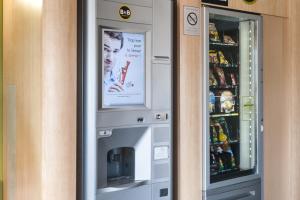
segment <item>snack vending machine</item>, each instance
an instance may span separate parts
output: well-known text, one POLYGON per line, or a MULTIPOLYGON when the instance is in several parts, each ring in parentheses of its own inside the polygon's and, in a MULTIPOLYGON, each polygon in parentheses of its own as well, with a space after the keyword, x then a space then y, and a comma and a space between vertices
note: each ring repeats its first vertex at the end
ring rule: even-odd
POLYGON ((263 123, 262 106, 262 73, 261 38, 262 34, 261 21, 261 16, 206 7, 203 8, 204 30, 204 72, 205 76, 204 81, 204 96, 205 100, 204 109, 204 146, 203 152, 204 164, 203 172, 204 178, 203 195, 204 199, 222 199, 226 200, 247 199, 262 199, 262 193, 262 144, 263 123))

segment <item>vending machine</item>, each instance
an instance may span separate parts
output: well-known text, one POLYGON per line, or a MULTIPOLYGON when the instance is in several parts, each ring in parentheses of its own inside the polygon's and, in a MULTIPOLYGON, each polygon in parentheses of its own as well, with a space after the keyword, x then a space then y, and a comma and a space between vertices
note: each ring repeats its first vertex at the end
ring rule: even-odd
POLYGON ((203 199, 214 200, 223 200, 252 199, 258 200, 262 199, 263 166, 262 151, 263 117, 262 96, 262 16, 252 14, 236 12, 226 10, 207 7, 203 7, 204 33, 204 97, 205 101, 204 105, 203 148, 203 199))
POLYGON ((172 120, 173 116, 172 107, 172 22, 172 9, 173 1, 169 0, 88 0, 82 2, 82 29, 81 33, 82 63, 81 79, 82 97, 80 98, 82 110, 82 176, 81 199, 86 200, 172 200, 172 120))

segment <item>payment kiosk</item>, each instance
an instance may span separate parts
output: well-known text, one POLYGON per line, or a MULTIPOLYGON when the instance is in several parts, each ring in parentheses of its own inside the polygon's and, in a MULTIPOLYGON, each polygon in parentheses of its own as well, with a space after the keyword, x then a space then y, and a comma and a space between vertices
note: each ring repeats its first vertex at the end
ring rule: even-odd
POLYGON ((172 200, 172 194, 172 97, 172 70, 173 66, 172 49, 172 10, 173 2, 169 0, 87 0, 83 7, 83 36, 82 104, 82 137, 83 145, 82 186, 83 190, 82 199, 87 200, 172 200))

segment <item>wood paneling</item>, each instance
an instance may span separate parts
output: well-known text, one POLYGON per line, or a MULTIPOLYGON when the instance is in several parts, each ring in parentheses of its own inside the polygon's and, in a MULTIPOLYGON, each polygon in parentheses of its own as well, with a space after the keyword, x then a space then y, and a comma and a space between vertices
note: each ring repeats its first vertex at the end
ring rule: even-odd
POLYGON ((4 199, 3 198, 3 0, 0 0, 0 200, 4 199))
POLYGON ((250 5, 245 3, 243 0, 229 0, 229 6, 224 8, 228 8, 233 9, 244 11, 258 13, 263 14, 276 16, 287 17, 288 15, 288 5, 289 1, 285 0, 257 0, 256 3, 250 5))
POLYGON ((43 147, 42 173, 43 179, 42 185, 43 191, 42 196, 43 200, 76 200, 76 97, 76 71, 77 73, 76 56, 76 8, 77 0, 45 0, 43 7, 43 22, 42 31, 43 35, 42 46, 43 57, 42 68, 42 95, 43 99, 42 104, 42 111, 43 125, 42 129, 43 135, 43 139, 42 143, 43 147))
POLYGON ((4 121, 4 141, 8 141, 8 104, 8 85, 16 85, 16 146, 5 142, 5 161, 16 160, 16 169, 5 168, 5 199, 12 200, 75 200, 76 190, 76 0, 32 0, 28 1, 10 0, 4 0, 4 121), (15 185, 8 187, 9 176, 12 172, 15 176, 15 185), (7 147, 15 148, 16 155, 7 155, 7 147), (14 199, 7 199, 8 190, 13 193, 14 199))
POLYGON ((289 170, 290 179, 292 185, 291 188, 291 199, 296 200, 300 199, 300 172, 299 168, 300 164, 300 153, 299 149, 300 139, 300 69, 299 65, 300 51, 300 25, 299 21, 300 13, 299 11, 300 7, 300 2, 297 0, 290 0, 290 6, 288 30, 289 34, 289 53, 288 57, 291 68, 291 77, 290 75, 292 91, 289 95, 290 102, 292 107, 291 110, 291 142, 290 146, 291 150, 290 157, 290 165, 292 165, 291 170, 289 170))
POLYGON ((289 199, 290 185, 289 178, 290 156, 290 144, 291 140, 290 129, 290 95, 290 85, 291 67, 287 64, 288 48, 287 37, 288 39, 287 26, 288 20, 284 18, 268 16, 263 16, 264 27, 263 31, 264 45, 263 57, 264 61, 264 66, 263 78, 264 82, 263 87, 264 93, 264 180, 265 200, 278 200, 289 199))
POLYGON ((189 6, 200 7, 200 2, 196 0, 182 0, 177 2, 177 51, 176 88, 177 86, 176 119, 176 159, 176 172, 175 176, 176 180, 175 192, 176 199, 181 200, 199 200, 202 195, 202 128, 202 100, 202 79, 201 48, 201 40, 200 36, 191 36, 183 34, 183 5, 189 6))
POLYGON ((42 123, 41 112, 41 54, 41 25, 42 7, 35 7, 27 4, 23 1, 9 0, 5 0, 4 3, 4 92, 4 141, 8 141, 7 138, 14 136, 8 135, 8 124, 13 122, 7 121, 8 112, 8 85, 16 85, 16 136, 17 140, 15 145, 10 143, 4 142, 5 146, 5 163, 8 164, 9 160, 16 159, 16 169, 8 168, 5 164, 4 189, 5 199, 7 199, 7 192, 13 193, 16 200, 41 200, 41 180, 42 138, 41 127, 42 123), (6 176, 13 174, 15 177, 15 187, 8 187, 9 181, 13 181, 6 176), (15 148, 15 156, 6 154, 8 148, 15 148))

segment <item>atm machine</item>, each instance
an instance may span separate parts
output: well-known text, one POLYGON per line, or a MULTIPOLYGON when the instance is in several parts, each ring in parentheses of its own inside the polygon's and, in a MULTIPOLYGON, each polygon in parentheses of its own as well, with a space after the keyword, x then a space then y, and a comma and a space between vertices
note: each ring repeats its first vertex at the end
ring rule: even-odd
POLYGON ((80 168, 82 173, 81 198, 87 200, 172 200, 172 79, 172 10, 173 2, 169 0, 88 0, 81 2, 81 24, 82 30, 79 35, 82 39, 78 46, 81 50, 82 54, 80 62, 82 67, 79 71, 79 87, 82 88, 79 106, 81 111, 82 164, 80 168))

